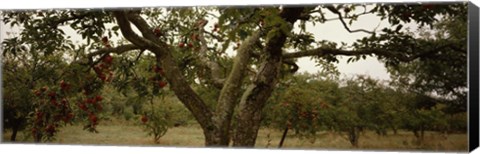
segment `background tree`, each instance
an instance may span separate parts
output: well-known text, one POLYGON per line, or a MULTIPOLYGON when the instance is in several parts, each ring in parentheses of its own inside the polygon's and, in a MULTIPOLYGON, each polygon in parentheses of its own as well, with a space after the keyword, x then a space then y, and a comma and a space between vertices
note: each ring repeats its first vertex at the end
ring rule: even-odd
MULTIPOLYGON (((36 46, 27 46, 19 42, 20 40, 16 38, 4 40, 3 45, 7 46, 2 53, 3 79, 3 104, 5 109, 3 123, 6 129, 11 128, 12 132, 11 141, 16 141, 17 132, 21 131, 28 127, 34 127, 31 130, 34 135, 37 129, 47 129, 47 123, 53 125, 48 129, 52 135, 45 135, 51 138, 56 129, 54 127, 62 120, 52 114, 60 114, 65 115, 63 122, 67 123, 73 118, 68 106, 60 106, 61 103, 64 103, 62 99, 54 99, 38 100, 44 96, 53 95, 48 88, 55 87, 59 90, 65 90, 70 87, 67 82, 61 81, 59 77, 63 75, 66 64, 62 58, 63 53, 59 54, 55 54, 45 55, 31 51, 30 49, 36 46), (35 128, 34 125, 45 125, 44 128, 35 128), (44 114, 44 110, 53 113, 50 115, 44 114), (51 104, 57 107, 52 109, 51 104)), ((41 136, 36 140, 42 140, 41 136)))

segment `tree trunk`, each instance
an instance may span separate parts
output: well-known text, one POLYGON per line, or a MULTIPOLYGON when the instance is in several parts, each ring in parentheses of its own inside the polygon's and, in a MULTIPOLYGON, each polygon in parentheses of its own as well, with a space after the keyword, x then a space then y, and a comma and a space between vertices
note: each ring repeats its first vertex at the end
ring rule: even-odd
POLYGON ((210 109, 198 95, 190 86, 178 65, 178 63, 173 56, 171 47, 156 37, 151 31, 151 27, 140 15, 126 11, 112 11, 115 17, 119 26, 123 36, 138 47, 152 51, 155 55, 158 64, 164 69, 165 75, 164 75, 169 84, 170 89, 174 92, 177 97, 192 114, 201 127, 205 137, 205 146, 228 146, 228 136, 222 133, 222 129, 217 126, 212 118, 214 115, 210 109), (136 34, 131 27, 132 24, 141 32, 143 37, 136 34))
POLYGON ((208 134, 205 134, 205 145, 208 147, 228 147, 228 142, 224 141, 229 138, 226 136, 222 136, 223 134, 218 131, 213 131, 208 134))
POLYGON ((282 148, 283 144, 288 132, 289 128, 287 127, 286 127, 282 135, 281 141, 280 142, 278 148, 282 148))
POLYGON ((420 134, 419 134, 417 129, 413 129, 412 132, 413 132, 415 137, 418 139, 420 138, 420 134))
POLYGON ((34 137, 34 142, 39 143, 40 143, 43 135, 39 132, 36 132, 35 136, 34 137))
POLYGON ((227 79, 224 84, 223 88, 221 90, 220 94, 213 119, 214 124, 216 125, 218 129, 216 135, 222 144, 224 143, 228 146, 230 139, 231 122, 232 120, 234 110, 239 96, 241 96, 241 91, 237 90, 240 89, 244 79, 251 55, 252 45, 253 47, 260 37, 261 33, 256 31, 252 36, 250 36, 243 42, 238 51, 232 68, 227 79))
POLYGON ((422 142, 424 138, 424 136, 425 130, 423 126, 422 126, 420 130, 420 138, 422 142))
POLYGON ((221 147, 228 146, 228 134, 224 133, 222 129, 217 126, 212 119, 213 114, 208 107, 203 101, 193 90, 186 81, 175 64, 176 64, 170 54, 166 54, 167 58, 161 58, 158 55, 158 60, 161 66, 169 66, 164 68, 166 78, 169 82, 171 84, 170 89, 175 93, 177 97, 192 114, 200 125, 203 131, 205 138, 205 146, 216 146, 221 147))
MULTIPOLYGON (((237 117, 237 127, 234 136, 234 141, 233 146, 238 147, 254 147, 256 139, 260 125, 261 119, 261 110, 264 104, 256 101, 241 101, 239 113, 237 117)), ((255 87, 251 86, 246 90, 251 92, 252 94, 256 94, 255 90, 256 91, 260 91, 253 88, 255 87)), ((260 99, 264 99, 265 95, 263 95, 260 99)), ((265 93, 265 90, 262 92, 265 93)))
POLYGON ((16 122, 12 128, 12 133, 10 139, 10 141, 14 142, 15 140, 16 142, 16 138, 19 126, 16 122))
POLYGON ((358 147, 358 143, 359 137, 360 129, 356 127, 351 127, 348 133, 349 139, 349 141, 353 147, 357 148, 358 147))
POLYGON ((398 133, 398 131, 396 127, 392 127, 394 135, 397 135, 398 133))
POLYGON ((12 133, 10 137, 10 141, 14 142, 15 140, 16 142, 16 138, 19 130, 24 129, 24 127, 26 120, 26 119, 22 117, 20 118, 15 118, 12 122, 12 133))
MULTIPOLYGON (((253 84, 249 86, 242 97, 239 106, 239 113, 237 117, 237 127, 234 136, 234 141, 233 146, 240 147, 254 147, 262 118, 262 111, 275 86, 278 79, 282 61, 282 47, 284 46, 287 35, 278 28, 274 28, 268 32, 267 36, 269 36, 263 51, 265 55, 263 63, 253 81, 253 84)), ((303 11, 304 7, 285 7, 280 14, 280 17, 288 23, 293 25, 303 11)))
MULTIPOLYGON (((186 80, 171 52, 170 46, 158 39, 151 31, 151 27, 140 15, 123 11, 114 11, 114 15, 116 19, 121 31, 125 38, 140 48, 147 49, 154 53, 160 66, 164 66, 165 76, 170 85, 170 87, 177 97, 193 115, 201 127, 205 136, 205 146, 229 146, 229 128, 232 118, 234 105, 230 103, 231 97, 227 97, 232 94, 239 85, 233 84, 229 84, 221 91, 225 94, 219 100, 220 106, 217 111, 212 112, 200 97, 195 93, 186 80), (136 34, 131 27, 131 24, 135 25, 138 30, 142 33, 143 37, 136 34)), ((282 62, 282 51, 286 38, 286 34, 279 27, 275 27, 266 35, 269 36, 263 51, 266 55, 263 61, 264 62, 253 82, 242 96, 239 107, 238 126, 234 138, 234 146, 240 146, 253 147, 257 136, 258 130, 260 126, 262 110, 275 85, 282 62)), ((291 25, 298 19, 304 8, 300 7, 292 8, 286 7, 280 12, 280 17, 291 25)), ((236 81, 242 79, 235 76, 230 76, 232 81, 236 81)), ((243 57, 248 60, 248 55, 243 57)), ((239 67, 241 71, 243 66, 239 67)))
POLYGON ((270 54, 270 56, 260 69, 260 71, 255 78, 254 84, 249 86, 246 90, 240 102, 239 107, 239 113, 237 117, 237 126, 234 138, 234 142, 233 146, 240 147, 254 147, 258 131, 262 118, 262 111, 266 101, 267 101, 271 94, 276 83, 278 73, 280 69, 281 63, 281 52, 276 54, 270 54))

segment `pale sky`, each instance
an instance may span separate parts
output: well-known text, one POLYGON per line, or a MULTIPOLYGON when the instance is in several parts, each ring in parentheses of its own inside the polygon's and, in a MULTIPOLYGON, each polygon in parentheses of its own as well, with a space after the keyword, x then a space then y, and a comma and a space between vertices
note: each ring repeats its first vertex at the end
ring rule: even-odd
MULTIPOLYGON (((323 24, 316 24, 315 27, 312 25, 307 25, 307 30, 313 33, 316 40, 327 40, 335 42, 339 44, 343 42, 350 44, 363 37, 371 35, 363 32, 350 33, 343 27, 342 23, 338 20, 332 20, 334 21, 329 21, 323 24)), ((389 75, 386 70, 383 63, 380 63, 376 58, 369 57, 365 60, 360 60, 356 62, 352 62, 347 64, 347 57, 343 58, 339 58, 339 63, 336 65, 340 73, 342 73, 342 78, 344 74, 345 75, 349 76, 357 74, 368 75, 375 78, 379 79, 386 80, 390 79, 389 75)), ((388 22, 384 21, 380 23, 380 19, 376 15, 372 15, 364 15, 359 17, 357 21, 354 21, 350 27, 351 30, 360 29, 364 29, 369 31, 373 31, 378 25, 377 31, 381 30, 383 27, 388 26, 388 22)), ((300 72, 306 72, 314 73, 318 71, 319 67, 315 67, 315 62, 310 60, 310 58, 300 58, 297 63, 300 67, 300 72)), ((335 17, 331 12, 327 12, 326 17, 328 19, 335 17)), ((360 8, 354 12, 360 13, 364 10, 360 8)))

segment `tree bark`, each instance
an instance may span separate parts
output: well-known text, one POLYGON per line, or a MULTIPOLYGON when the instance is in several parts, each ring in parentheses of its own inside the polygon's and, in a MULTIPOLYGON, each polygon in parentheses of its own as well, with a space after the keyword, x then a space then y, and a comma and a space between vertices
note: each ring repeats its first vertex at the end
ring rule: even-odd
POLYGON ((281 140, 279 144, 278 148, 282 148, 287 135, 289 129, 287 126, 284 130, 284 132, 283 132, 281 140))
POLYGON ((220 134, 218 134, 219 128, 214 125, 212 118, 213 115, 209 108, 193 89, 189 85, 178 66, 178 64, 175 60, 171 52, 171 47, 157 38, 151 31, 152 29, 144 19, 137 14, 124 11, 114 11, 114 14, 123 36, 128 40, 141 48, 150 50, 155 54, 157 62, 162 66, 165 72, 165 77, 169 84, 171 89, 177 97, 193 115, 202 128, 205 138, 205 146, 228 146, 228 143, 222 142, 224 137, 220 134), (131 23, 142 33, 143 37, 138 36, 131 28, 131 23))
MULTIPOLYGON (((157 58, 157 62, 162 66, 165 72, 165 77, 170 85, 170 88, 184 105, 193 115, 202 128, 206 139, 205 146, 228 146, 230 125, 232 119, 233 111, 235 105, 233 100, 237 100, 237 90, 241 83, 243 77, 242 73, 246 66, 246 62, 250 56, 249 54, 240 54, 237 61, 238 67, 234 67, 230 75, 223 88, 220 96, 215 114, 211 111, 201 98, 195 93, 186 80, 178 66, 171 52, 172 50, 170 46, 160 40, 152 33, 152 29, 144 19, 139 15, 133 12, 123 11, 114 11, 114 14, 121 31, 125 38, 140 48, 149 50, 153 52, 157 58), (142 36, 137 35, 131 28, 132 23, 142 34, 142 36)), ((261 119, 261 112, 275 85, 282 61, 282 48, 286 39, 286 34, 277 27, 271 32, 275 34, 268 40, 267 45, 264 49, 266 56, 260 71, 254 80, 254 84, 247 89, 242 98, 240 104, 239 125, 234 146, 245 146, 252 147, 254 146, 261 119)), ((304 8, 286 8, 279 14, 283 19, 292 25, 300 15, 304 8)), ((247 47, 253 46, 251 45, 244 45, 247 47)))
POLYGON ((19 127, 19 124, 17 123, 15 123, 12 128, 12 135, 11 133, 10 141, 14 142, 15 140, 16 142, 16 138, 19 127))
POLYGON ((237 55, 234 62, 233 67, 220 93, 217 104, 216 109, 215 115, 213 119, 215 124, 218 129, 217 134, 221 140, 219 142, 228 144, 230 140, 230 128, 234 110, 237 100, 241 93, 240 89, 247 69, 253 48, 254 44, 260 37, 261 33, 258 31, 253 34, 244 41, 238 50, 237 55))
POLYGON ((349 141, 353 147, 357 148, 358 147, 358 143, 360 132, 359 128, 355 126, 353 127, 351 127, 349 131, 349 141))
MULTIPOLYGON (((237 127, 234 136, 234 141, 233 146, 240 147, 254 147, 260 125, 263 107, 270 96, 276 84, 282 62, 282 48, 286 40, 286 34, 277 28, 273 28, 266 36, 273 36, 269 38, 263 51, 265 56, 263 63, 253 81, 253 84, 249 86, 243 95, 239 105, 239 113, 236 119, 237 121, 237 127)), ((284 8, 280 15, 285 21, 292 25, 298 18, 303 11, 303 8, 284 8)))

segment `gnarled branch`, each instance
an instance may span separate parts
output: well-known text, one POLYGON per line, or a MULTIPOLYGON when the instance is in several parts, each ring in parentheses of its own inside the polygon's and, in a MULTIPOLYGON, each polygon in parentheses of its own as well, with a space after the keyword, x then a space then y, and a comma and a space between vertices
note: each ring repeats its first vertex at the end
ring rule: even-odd
POLYGON ((134 50, 141 49, 141 48, 135 45, 131 44, 126 44, 128 45, 122 45, 112 48, 103 48, 91 53, 87 54, 87 57, 93 57, 99 55, 103 55, 109 53, 122 54, 129 51, 134 50))
POLYGON ((214 86, 218 88, 224 87, 223 86, 223 84, 225 80, 222 76, 220 65, 216 62, 209 60, 206 54, 208 51, 208 43, 205 38, 204 33, 204 26, 207 24, 198 24, 198 38, 200 42, 201 48, 200 46, 200 51, 198 51, 199 55, 198 53, 201 62, 200 64, 209 69, 211 78, 214 86))
POLYGON ((122 35, 129 41, 138 46, 142 48, 147 48, 151 47, 153 43, 152 43, 148 40, 138 35, 133 31, 129 21, 127 17, 127 14, 123 11, 114 11, 113 13, 116 19, 121 31, 122 35))
POLYGON ((375 33, 374 32, 363 29, 351 30, 346 23, 343 18, 342 14, 336 9, 332 6, 327 6, 327 9, 331 11, 333 13, 337 14, 338 16, 338 18, 341 22, 346 30, 351 33, 359 32, 363 32, 371 34, 375 33))
POLYGON ((284 59, 301 58, 301 57, 318 56, 328 55, 341 56, 350 56, 367 55, 371 55, 373 54, 389 58, 393 58, 403 62, 407 62, 412 61, 418 58, 424 57, 435 53, 441 51, 442 49, 449 48, 455 50, 459 50, 461 49, 451 44, 445 44, 429 50, 425 51, 421 51, 415 52, 418 54, 410 55, 406 55, 399 51, 397 52, 388 51, 381 49, 374 49, 352 50, 347 50, 331 48, 320 47, 315 49, 296 52, 290 53, 285 53, 283 56, 284 59))
POLYGON ((238 50, 233 66, 223 87, 221 90, 220 95, 218 99, 218 103, 216 107, 216 114, 214 120, 219 128, 223 129, 222 132, 228 135, 233 114, 234 108, 236 104, 238 96, 240 96, 241 92, 239 89, 241 89, 242 82, 247 72, 249 62, 253 47, 260 37, 262 32, 257 31, 243 41, 238 50))

